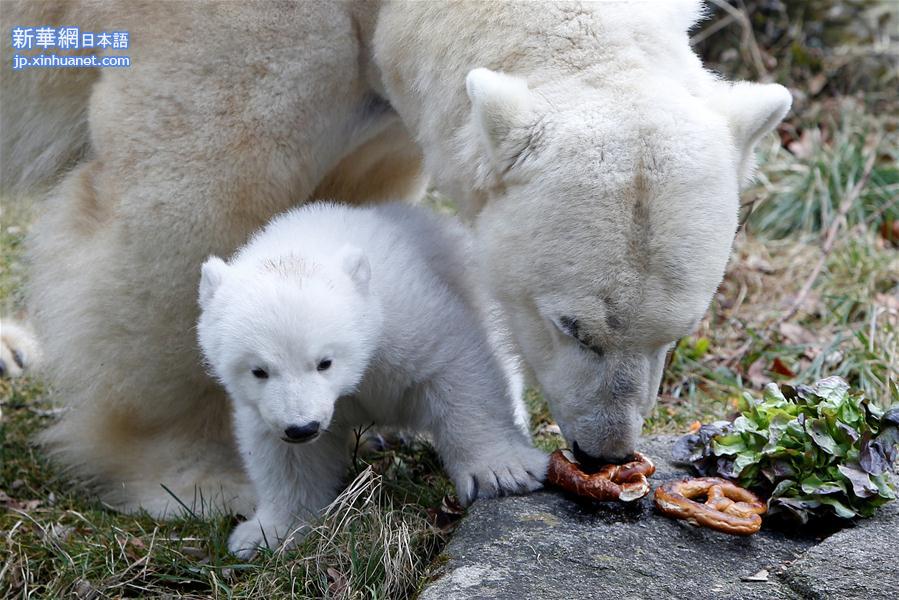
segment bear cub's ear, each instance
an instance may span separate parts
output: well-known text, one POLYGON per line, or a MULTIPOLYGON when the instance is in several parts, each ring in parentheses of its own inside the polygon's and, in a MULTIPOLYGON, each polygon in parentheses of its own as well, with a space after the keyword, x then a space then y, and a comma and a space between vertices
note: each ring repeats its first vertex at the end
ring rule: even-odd
POLYGON ((369 283, 371 276, 371 269, 369 261, 361 249, 346 244, 339 252, 340 262, 344 271, 350 278, 356 286, 360 293, 366 294, 368 291, 369 283))
POLYGON ((221 284, 229 267, 222 259, 216 256, 210 256, 203 264, 201 270, 201 277, 199 289, 199 304, 201 309, 205 310, 211 301, 215 293, 221 284))

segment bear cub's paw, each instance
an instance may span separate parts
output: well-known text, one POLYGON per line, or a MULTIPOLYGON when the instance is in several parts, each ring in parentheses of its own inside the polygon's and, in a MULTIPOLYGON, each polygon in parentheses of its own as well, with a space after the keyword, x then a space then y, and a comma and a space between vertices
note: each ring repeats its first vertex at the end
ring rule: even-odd
POLYGON ((236 526, 229 537, 228 546, 230 552, 241 559, 250 559, 255 555, 259 547, 276 548, 282 543, 288 548, 294 546, 302 537, 302 528, 297 530, 291 530, 289 525, 275 522, 255 514, 254 517, 236 526))

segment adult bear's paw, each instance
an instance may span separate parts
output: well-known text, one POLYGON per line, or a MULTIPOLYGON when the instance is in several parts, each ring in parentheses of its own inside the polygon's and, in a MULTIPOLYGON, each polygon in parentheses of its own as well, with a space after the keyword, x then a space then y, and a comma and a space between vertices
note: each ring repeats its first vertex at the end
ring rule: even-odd
POLYGON ((33 369, 39 360, 40 356, 39 346, 35 337, 28 327, 11 320, 3 320, 0 324, 0 377, 18 377, 28 370, 33 369))

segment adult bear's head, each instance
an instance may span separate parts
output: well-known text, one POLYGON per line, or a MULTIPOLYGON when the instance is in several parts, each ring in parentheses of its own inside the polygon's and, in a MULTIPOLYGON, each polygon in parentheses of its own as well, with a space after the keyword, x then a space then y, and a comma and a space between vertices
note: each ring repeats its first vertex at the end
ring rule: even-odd
POLYGON ((583 458, 620 460, 634 452, 643 419, 655 402, 667 349, 697 326, 723 276, 737 224, 739 186, 754 170, 753 146, 784 117, 792 99, 783 86, 720 82, 711 77, 690 87, 666 79, 664 71, 644 80, 585 74, 529 89, 524 79, 484 69, 470 71, 466 83, 472 110, 467 136, 481 170, 478 185, 486 198, 476 222, 483 278, 507 313, 514 341, 537 380, 567 440, 583 458))

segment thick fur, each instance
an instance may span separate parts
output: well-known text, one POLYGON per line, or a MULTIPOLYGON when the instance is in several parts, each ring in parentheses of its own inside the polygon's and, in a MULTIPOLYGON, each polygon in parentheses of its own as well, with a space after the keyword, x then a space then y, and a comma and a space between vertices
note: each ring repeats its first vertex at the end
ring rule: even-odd
MULTIPOLYGON (((736 224, 738 184, 752 172, 752 147, 786 112, 790 97, 782 87, 723 83, 703 69, 688 45, 687 30, 700 12, 696 1, 632 3, 359 2, 355 3, 72 3, 60 8, 59 23, 113 23, 132 32, 132 68, 103 71, 94 81, 61 72, 46 84, 68 78, 74 98, 88 98, 89 143, 66 136, 73 148, 86 145, 85 158, 54 190, 33 233, 31 306, 55 389, 71 410, 44 436, 63 463, 100 484, 105 500, 124 510, 144 507, 157 515, 177 506, 160 483, 188 502, 198 492, 239 508, 248 489, 240 475, 223 391, 203 374, 191 329, 196 317, 193 274, 209 253, 228 254, 273 215, 322 191, 356 201, 419 195, 423 179, 413 164, 419 156, 438 189, 456 199, 477 232, 478 269, 509 320, 511 343, 540 384, 566 437, 588 455, 618 458, 634 450, 642 418, 654 401, 666 348, 698 321, 722 275, 736 224)), ((4 122, 18 122, 39 110, 43 121, 22 149, 6 146, 3 160, 18 173, 55 130, 70 128, 73 107, 46 100, 41 75, 24 70, 4 79, 4 92, 21 99, 4 108, 4 122)), ((14 25, 40 22, 39 3, 4 4, 4 13, 14 25)), ((45 165, 65 162, 66 152, 53 150, 45 165)))
POLYGON ((513 402, 500 361, 493 355, 487 327, 469 289, 470 237, 462 226, 410 206, 394 205, 363 209, 317 203, 277 217, 227 264, 215 256, 204 263, 200 291, 199 342, 212 371, 234 400, 235 432, 257 499, 256 514, 236 528, 229 542, 231 551, 248 558, 260 544, 275 545, 311 519, 335 498, 349 462, 352 428, 371 424, 428 431, 462 501, 540 488, 548 457, 534 448, 516 423, 513 402), (289 444, 289 427, 308 427, 313 422, 312 440, 289 444))

